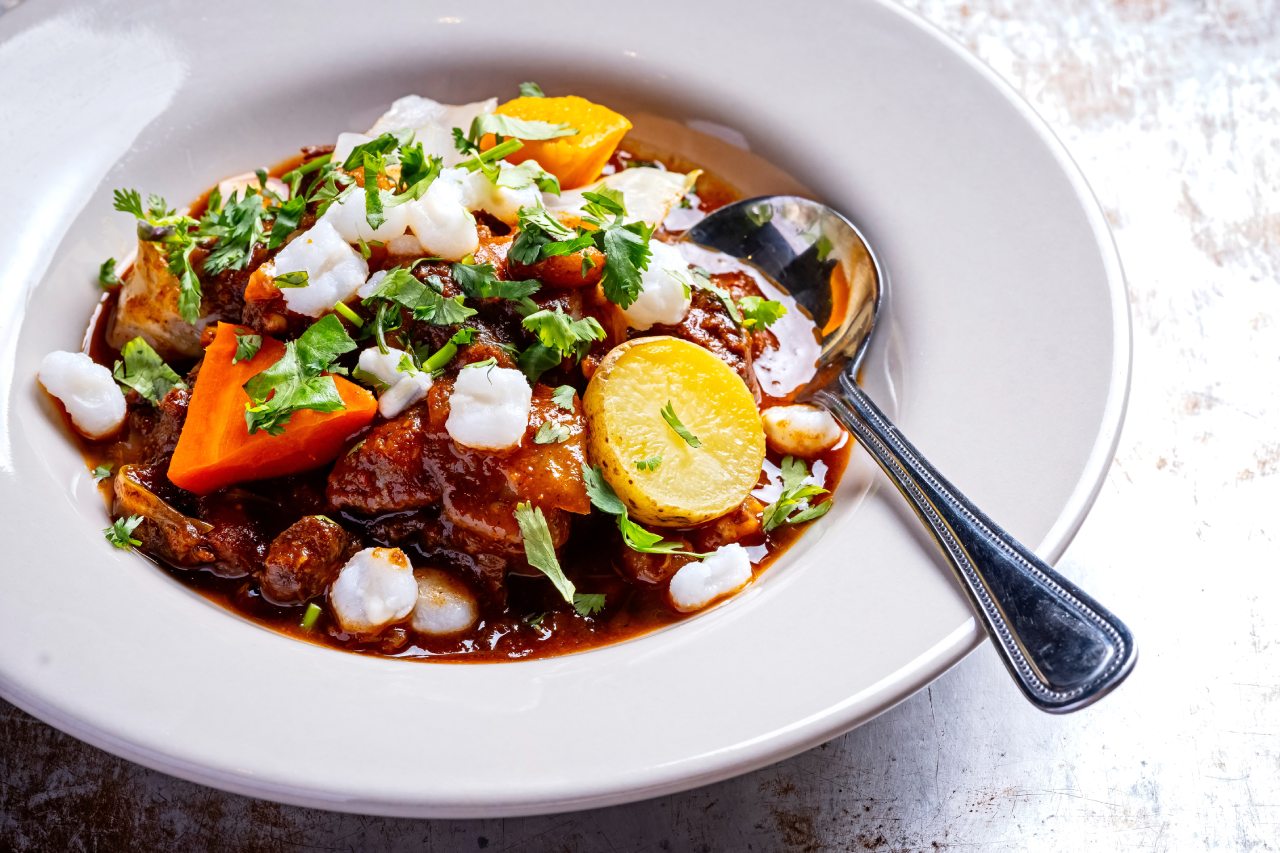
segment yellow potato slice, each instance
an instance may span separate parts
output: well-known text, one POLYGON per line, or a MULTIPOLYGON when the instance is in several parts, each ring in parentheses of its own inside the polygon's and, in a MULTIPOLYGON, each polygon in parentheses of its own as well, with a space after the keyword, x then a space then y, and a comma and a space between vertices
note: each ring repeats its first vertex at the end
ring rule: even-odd
POLYGON ((693 343, 664 335, 631 340, 613 349, 597 369, 583 397, 588 424, 588 452, 635 520, 657 526, 684 527, 712 520, 738 507, 759 480, 765 450, 765 436, 753 395, 736 372, 710 352, 693 343), (701 444, 694 448, 663 419, 662 410, 669 402, 680 422, 701 444), (640 470, 636 462, 661 459, 654 470, 640 470))

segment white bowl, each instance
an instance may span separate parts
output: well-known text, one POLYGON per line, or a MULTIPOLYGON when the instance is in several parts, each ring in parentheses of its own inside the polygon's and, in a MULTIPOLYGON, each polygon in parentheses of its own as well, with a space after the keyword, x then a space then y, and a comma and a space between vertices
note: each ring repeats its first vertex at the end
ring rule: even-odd
POLYGON ((571 657, 500 665, 435 665, 360 657, 286 639, 214 607, 137 556, 111 550, 101 539, 106 513, 80 458, 33 381, 44 352, 76 346, 94 301, 97 263, 130 247, 130 223, 110 210, 110 189, 130 185, 184 202, 212 181, 368 124, 392 98, 411 91, 456 101, 513 93, 523 79, 712 133, 781 167, 861 223, 892 276, 892 293, 868 365, 868 388, 935 463, 1016 535, 1056 558, 1082 519, 1110 461, 1126 394, 1130 342, 1122 276, 1103 218, 1073 164, 1039 119, 992 73, 918 19, 886 2, 661 2, 615 11, 598 3, 371 2, 355 8, 229 2, 207 7, 113 0, 88 7, 47 0, 22 5, 0 18, 0 150, 7 188, 0 212, 0 503, 7 547, 0 578, 0 694, 72 735, 154 768, 234 791, 311 806, 396 815, 469 816, 532 813, 624 802, 717 780, 801 751, 861 723, 934 679, 979 642, 982 635, 948 572, 890 488, 858 501, 865 463, 850 473, 832 512, 754 586, 726 605, 645 638, 571 657))

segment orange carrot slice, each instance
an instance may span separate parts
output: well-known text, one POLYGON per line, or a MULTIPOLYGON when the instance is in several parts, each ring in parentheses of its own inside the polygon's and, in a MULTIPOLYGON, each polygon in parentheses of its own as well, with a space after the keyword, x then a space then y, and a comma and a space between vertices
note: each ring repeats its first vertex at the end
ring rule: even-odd
POLYGON ((277 477, 308 470, 330 462, 344 450, 349 440, 372 421, 378 407, 372 393, 338 376, 332 377, 346 408, 335 412, 295 411, 281 434, 273 436, 261 431, 249 435, 244 415, 249 398, 242 387, 248 380, 277 361, 285 351, 282 342, 265 336, 255 357, 233 364, 238 334, 249 331, 233 324, 219 323, 213 342, 206 350, 191 396, 187 417, 168 470, 169 479, 179 487, 198 494, 206 494, 233 483, 277 477))
MULTIPOLYGON (((631 126, 629 119, 608 108, 576 96, 558 97, 521 97, 498 106, 495 112, 516 118, 566 124, 578 130, 578 134, 554 139, 525 141, 523 148, 506 158, 516 164, 532 158, 558 178, 563 189, 571 189, 587 185, 596 179, 631 126)), ((485 148, 493 145, 493 138, 486 139, 485 148)))

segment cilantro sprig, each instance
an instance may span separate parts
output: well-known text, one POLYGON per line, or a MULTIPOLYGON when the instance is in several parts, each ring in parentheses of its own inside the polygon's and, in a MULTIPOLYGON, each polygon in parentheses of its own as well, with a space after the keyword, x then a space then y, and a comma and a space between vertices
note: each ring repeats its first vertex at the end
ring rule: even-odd
MULTIPOLYGON (((544 208, 524 208, 518 211, 519 234, 513 242, 509 253, 517 262, 528 265, 550 257, 572 254, 594 247, 605 255, 601 283, 606 298, 625 309, 635 302, 642 288, 641 276, 651 257, 650 242, 654 229, 643 221, 625 223, 626 210, 623 193, 606 187, 584 193, 583 224, 572 230, 544 208)), ((590 267, 590 256, 584 256, 584 267, 590 267)))
POLYGON ((108 542, 115 547, 124 550, 130 550, 141 545, 141 541, 133 536, 134 532, 144 519, 139 515, 130 515, 130 516, 113 520, 111 525, 103 530, 104 535, 108 542))
POLYGON ((517 364, 532 384, 547 370, 554 368, 567 358, 572 358, 580 361, 587 353, 592 343, 605 338, 605 330, 593 316, 574 320, 558 307, 554 309, 542 309, 528 315, 522 321, 523 328, 535 334, 539 339, 519 354, 517 364))
POLYGON ((190 217, 168 207, 164 199, 157 195, 149 195, 145 206, 138 191, 117 189, 112 196, 115 210, 133 215, 137 221, 137 233, 140 240, 159 244, 164 254, 168 270, 179 281, 178 310, 183 320, 193 324, 199 319, 202 290, 200 282, 191 261, 196 242, 192 230, 200 224, 190 217))
POLYGON ((187 387, 179 375, 166 364, 149 344, 141 337, 135 337, 124 345, 121 351, 122 360, 117 360, 113 368, 113 375, 118 383, 134 390, 153 405, 157 405, 171 389, 187 387))
POLYGON ((829 493, 826 488, 804 482, 809 476, 809 470, 804 461, 788 455, 782 461, 780 466, 783 490, 777 500, 764 508, 761 518, 764 531, 769 532, 785 524, 795 524, 814 520, 826 514, 831 508, 831 499, 815 504, 810 499, 829 493))
POLYGON ((763 329, 769 327, 787 313, 786 305, 778 301, 768 300, 758 296, 746 296, 738 301, 742 315, 742 325, 749 329, 763 329))
POLYGON ((243 387, 250 398, 244 413, 250 435, 260 430, 272 435, 281 434, 294 413, 306 409, 324 412, 340 411, 345 405, 329 372, 339 371, 335 361, 341 355, 355 349, 356 345, 337 317, 331 313, 313 324, 297 339, 286 343, 284 353, 278 361, 247 381, 243 387))
POLYGON ((701 559, 708 555, 682 550, 682 543, 663 540, 660 535, 653 533, 631 520, 626 506, 605 478, 600 466, 590 466, 583 464, 582 469, 586 490, 593 506, 600 511, 615 517, 624 542, 631 549, 641 553, 682 555, 701 559))
POLYGON ((546 575, 567 603, 573 604, 576 590, 572 581, 565 575, 557 557, 552 536, 541 508, 532 506, 528 501, 516 504, 514 515, 522 537, 526 558, 529 564, 546 575))

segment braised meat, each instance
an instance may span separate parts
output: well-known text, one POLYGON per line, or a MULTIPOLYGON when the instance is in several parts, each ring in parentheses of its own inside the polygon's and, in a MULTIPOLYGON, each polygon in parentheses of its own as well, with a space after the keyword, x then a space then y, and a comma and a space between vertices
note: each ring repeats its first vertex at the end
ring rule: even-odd
POLYGON ((295 522, 272 541, 263 563, 260 577, 262 594, 271 602, 284 605, 303 603, 321 594, 334 579, 344 563, 358 547, 353 537, 340 525, 325 516, 307 515, 295 522))

